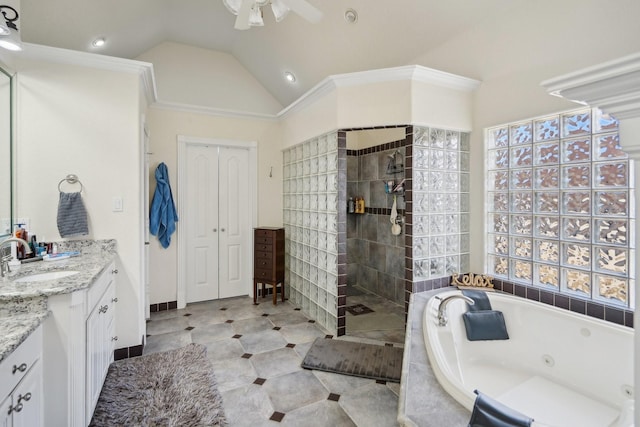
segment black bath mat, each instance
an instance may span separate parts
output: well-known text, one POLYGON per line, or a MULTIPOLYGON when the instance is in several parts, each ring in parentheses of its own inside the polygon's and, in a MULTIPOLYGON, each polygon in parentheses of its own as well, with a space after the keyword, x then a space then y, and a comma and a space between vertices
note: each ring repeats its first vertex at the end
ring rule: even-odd
POLYGON ((317 338, 308 351, 302 363, 303 368, 374 379, 399 383, 401 376, 402 369, 403 349, 398 347, 386 346, 331 339, 317 338))
POLYGON ((345 308, 349 313, 356 316, 358 315, 370 313, 374 312, 375 311, 366 306, 362 304, 357 304, 355 305, 349 306, 345 308))

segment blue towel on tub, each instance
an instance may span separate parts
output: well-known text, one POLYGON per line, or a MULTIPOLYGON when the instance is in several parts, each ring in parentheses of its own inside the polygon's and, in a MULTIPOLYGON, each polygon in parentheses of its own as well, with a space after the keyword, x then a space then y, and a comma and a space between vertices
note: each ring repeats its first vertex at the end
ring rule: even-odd
POLYGON ((514 410, 493 399, 477 390, 473 390, 477 395, 471 417, 468 427, 530 427, 533 421, 533 419, 514 410))
POLYGON ((471 305, 467 304, 469 312, 470 311, 492 310, 491 304, 487 295, 485 291, 472 290, 468 290, 464 289, 466 290, 462 290, 462 294, 472 299, 475 304, 471 305))
POLYGON ((503 312, 492 310, 491 304, 488 297, 484 291, 468 290, 463 290, 462 294, 474 300, 474 305, 467 304, 469 310, 463 314, 463 320, 465 327, 467 337, 469 341, 496 340, 507 340, 509 337, 504 319, 503 312))

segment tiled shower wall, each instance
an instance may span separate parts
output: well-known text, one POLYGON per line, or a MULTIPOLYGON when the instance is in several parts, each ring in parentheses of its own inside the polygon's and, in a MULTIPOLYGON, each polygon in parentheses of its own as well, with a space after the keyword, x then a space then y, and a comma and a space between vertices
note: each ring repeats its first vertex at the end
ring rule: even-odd
POLYGON ((338 139, 338 132, 333 132, 307 141, 283 152, 284 180, 283 187, 284 207, 286 284, 291 301, 328 330, 338 334, 344 334, 344 310, 346 290, 346 207, 345 203, 346 185, 346 138, 338 139), (338 320, 339 308, 339 296, 342 296, 342 325, 338 320))
MULTIPOLYGON (((385 191, 384 181, 399 183, 405 178, 405 146, 411 143, 412 139, 408 138, 358 150, 347 150, 347 198, 363 197, 367 206, 364 214, 347 214, 347 286, 357 285, 373 293, 400 304, 404 304, 405 294, 405 233, 396 236, 391 233, 390 215, 394 196, 385 191), (388 168, 393 155, 403 165, 397 172, 388 168)), ((405 206, 404 193, 396 193, 398 215, 403 217, 405 206)))

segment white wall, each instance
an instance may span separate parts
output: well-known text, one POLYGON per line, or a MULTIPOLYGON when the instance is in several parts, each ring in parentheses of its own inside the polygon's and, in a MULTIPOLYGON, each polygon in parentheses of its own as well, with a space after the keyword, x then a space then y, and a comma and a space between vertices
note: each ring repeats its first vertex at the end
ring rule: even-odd
MULTIPOLYGON (((276 120, 245 119, 234 119, 204 114, 174 111, 157 108, 149 108, 147 120, 151 133, 151 139, 150 184, 150 202, 155 188, 154 170, 160 162, 164 162, 169 170, 170 180, 176 202, 177 174, 177 135, 193 137, 245 141, 256 141, 258 145, 258 226, 282 226, 282 158, 280 132, 280 126, 276 120), (271 170, 273 176, 269 177, 271 170)), ((176 237, 174 233, 171 245, 166 249, 162 248, 157 239, 152 235, 150 247, 151 269, 150 274, 151 304, 177 300, 177 252, 176 237)))
POLYGON ((482 24, 436 49, 416 56, 415 63, 481 80, 482 84, 475 94, 473 129, 471 136, 471 201, 471 267, 473 271, 484 271, 483 257, 486 252, 484 244, 484 162, 483 129, 500 124, 559 111, 577 108, 576 104, 548 95, 540 85, 544 80, 635 52, 640 49, 640 25, 636 22, 640 12, 640 2, 636 0, 621 0, 613 2, 600 0, 564 0, 560 1, 531 1, 516 10, 507 10, 504 14, 482 24))
POLYGON ((161 102, 191 105, 233 111, 269 114, 277 114, 283 107, 231 54, 199 48, 165 41, 136 58, 142 61, 153 63, 158 90, 158 97, 161 102))
POLYGON ((30 217, 30 227, 40 240, 61 240, 57 228, 58 182, 68 174, 76 174, 84 185, 83 200, 88 213, 90 234, 87 238, 100 239, 116 239, 121 262, 117 279, 118 306, 117 321, 118 348, 139 345, 144 331, 139 309, 141 276, 139 202, 142 191, 140 187, 139 146, 139 82, 137 74, 106 71, 77 66, 20 60, 17 65, 17 98, 16 185, 15 204, 17 208, 16 217, 30 217), (124 210, 120 212, 112 212, 112 200, 114 196, 122 197, 124 210))

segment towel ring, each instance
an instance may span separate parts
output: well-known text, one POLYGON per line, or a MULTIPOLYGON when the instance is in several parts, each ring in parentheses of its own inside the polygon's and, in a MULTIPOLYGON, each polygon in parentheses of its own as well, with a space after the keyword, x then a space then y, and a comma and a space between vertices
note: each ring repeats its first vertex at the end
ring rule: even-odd
POLYGON ((79 184, 80 186, 80 192, 84 191, 83 190, 83 186, 79 179, 77 175, 73 174, 68 174, 66 177, 59 182, 58 187, 59 192, 62 192, 61 186, 63 182, 67 182, 70 184, 79 184))

